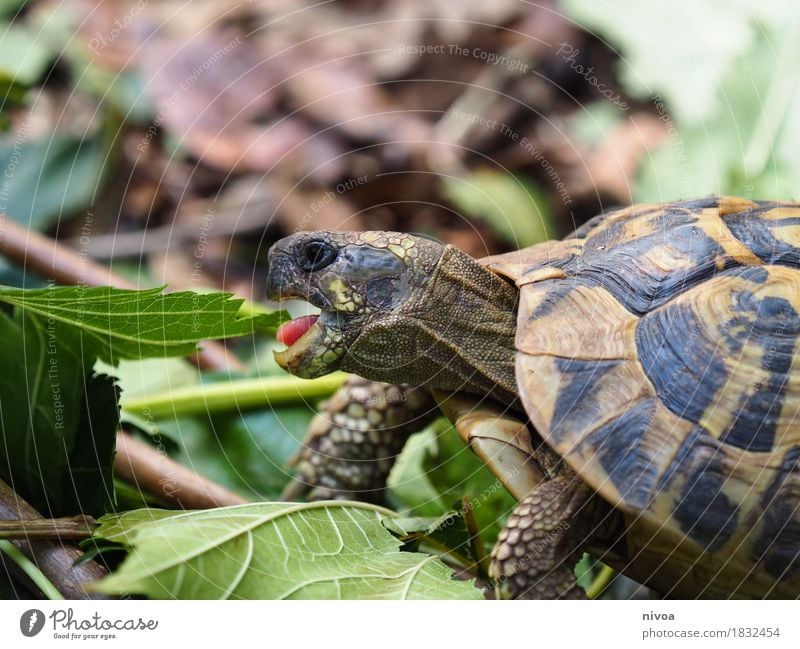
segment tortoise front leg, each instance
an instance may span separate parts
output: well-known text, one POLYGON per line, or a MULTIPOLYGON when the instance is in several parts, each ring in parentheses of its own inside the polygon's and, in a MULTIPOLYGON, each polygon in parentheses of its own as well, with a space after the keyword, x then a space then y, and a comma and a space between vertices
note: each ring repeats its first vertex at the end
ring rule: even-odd
POLYGON ((480 401, 470 395, 433 391, 441 408, 454 423, 460 435, 476 454, 483 459, 509 492, 519 501, 512 512, 493 550, 490 575, 495 582, 498 597, 520 599, 583 598, 584 592, 577 586, 572 568, 580 557, 585 538, 592 534, 598 522, 598 501, 594 494, 557 455, 538 438, 514 412, 488 400, 480 401))
POLYGON ((563 467, 557 476, 538 485, 534 490, 519 501, 501 533, 492 553, 490 576, 495 580, 498 597, 518 599, 585 599, 585 593, 577 584, 574 567, 602 518, 602 505, 593 491, 569 468, 563 467))
POLYGON ((282 500, 292 500, 304 497, 309 500, 344 499, 378 503, 383 502, 388 475, 398 455, 410 435, 425 428, 440 413, 428 392, 405 385, 394 385, 370 381, 352 375, 346 383, 325 403, 312 421, 305 439, 303 448, 295 459, 297 470, 294 478, 283 491, 282 500))

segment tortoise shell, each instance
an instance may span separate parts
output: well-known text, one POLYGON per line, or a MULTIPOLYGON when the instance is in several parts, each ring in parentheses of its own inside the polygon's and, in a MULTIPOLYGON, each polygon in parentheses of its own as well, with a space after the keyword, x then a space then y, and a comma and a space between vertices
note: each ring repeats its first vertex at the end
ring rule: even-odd
POLYGON ((708 596, 800 596, 800 394, 800 204, 755 202, 737 198, 711 198, 697 201, 634 206, 596 218, 565 239, 486 259, 482 263, 515 283, 520 288, 516 372, 522 402, 537 432, 584 480, 627 517, 627 558, 642 581, 672 583, 671 595, 690 593, 708 596))

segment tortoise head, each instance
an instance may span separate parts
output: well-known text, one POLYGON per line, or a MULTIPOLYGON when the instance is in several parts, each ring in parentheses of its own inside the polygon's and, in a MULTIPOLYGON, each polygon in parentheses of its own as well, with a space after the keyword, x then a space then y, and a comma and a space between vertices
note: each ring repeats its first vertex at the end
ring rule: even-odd
POLYGON ((295 319, 279 329, 277 338, 289 348, 275 354, 278 364, 293 374, 308 379, 341 369, 372 380, 496 395, 509 402, 515 399, 514 352, 516 289, 455 247, 412 235, 393 232, 322 232, 297 233, 277 242, 270 251, 266 293, 272 299, 303 299, 321 310, 319 315, 295 319))
MULTIPOLYGON (((320 231, 298 233, 278 241, 270 250, 266 293, 271 300, 301 299, 320 309, 320 315, 295 319, 278 330, 278 340, 288 345, 288 350, 274 354, 280 366, 297 376, 308 378, 324 375, 346 365, 351 367, 360 360, 352 357, 358 340, 376 327, 403 320, 424 297, 426 286, 445 249, 442 244, 408 234, 389 232, 336 232, 320 231)), ((360 362, 371 365, 381 361, 377 358, 361 358, 360 362)), ((391 364, 393 359, 385 358, 391 364)))

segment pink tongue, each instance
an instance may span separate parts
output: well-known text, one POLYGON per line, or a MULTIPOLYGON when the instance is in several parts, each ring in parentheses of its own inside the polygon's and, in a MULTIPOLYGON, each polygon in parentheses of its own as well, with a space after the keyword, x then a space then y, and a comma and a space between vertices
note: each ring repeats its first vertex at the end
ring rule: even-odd
POLYGON ((291 346, 311 328, 318 319, 319 315, 309 315, 292 320, 280 326, 276 333, 276 337, 277 341, 286 345, 291 346))

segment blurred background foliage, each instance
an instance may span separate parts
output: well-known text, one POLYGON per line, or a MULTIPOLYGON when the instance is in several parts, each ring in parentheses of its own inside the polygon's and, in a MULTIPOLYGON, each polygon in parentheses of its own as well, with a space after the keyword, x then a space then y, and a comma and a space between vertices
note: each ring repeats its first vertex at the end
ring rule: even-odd
MULTIPOLYGON (((721 193, 768 199, 793 199, 800 179, 800 102, 797 96, 800 4, 738 0, 603 1, 351 0, 308 5, 297 0, 254 1, 198 0, 190 4, 174 0, 0 1, 0 158, 0 214, 54 237, 146 286, 167 283, 171 289, 223 288, 262 301, 266 250, 277 238, 302 229, 392 229, 418 232, 447 241, 478 257, 565 235, 596 213, 635 201, 664 201, 721 193)), ((127 421, 186 464, 252 498, 276 498, 288 478, 287 466, 318 403, 299 403, 294 406, 165 418, 156 422, 127 421)), ((416 515, 440 516, 464 495, 481 500, 475 514, 490 544, 512 503, 501 490, 481 499, 495 481, 449 431, 439 426, 413 439, 392 478, 392 506, 416 515)), ((123 400, 219 379, 172 360, 166 368, 133 362, 120 368, 123 400)), ((266 340, 262 347, 236 349, 255 375, 278 375, 266 340)), ((45 280, 5 264, 0 284, 36 286, 45 280)))

